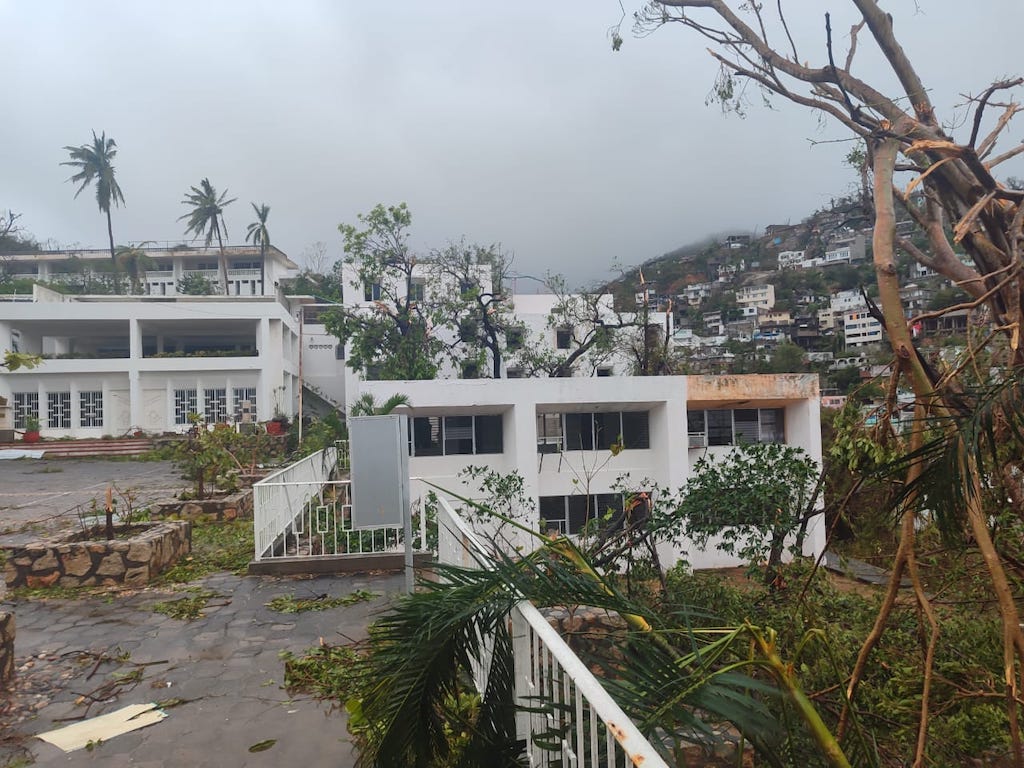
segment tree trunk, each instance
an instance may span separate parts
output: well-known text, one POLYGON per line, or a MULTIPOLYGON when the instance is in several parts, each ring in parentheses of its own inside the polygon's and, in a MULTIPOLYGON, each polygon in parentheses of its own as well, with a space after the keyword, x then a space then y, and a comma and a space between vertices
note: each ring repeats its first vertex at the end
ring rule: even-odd
POLYGON ((116 264, 115 250, 112 232, 112 221, 109 205, 106 210, 106 214, 108 229, 109 248, 112 261, 116 264))
POLYGON ((228 294, 228 279, 226 255, 224 248, 219 225, 217 229, 217 234, 220 256, 219 262, 221 275, 221 285, 223 293, 226 297, 228 294))

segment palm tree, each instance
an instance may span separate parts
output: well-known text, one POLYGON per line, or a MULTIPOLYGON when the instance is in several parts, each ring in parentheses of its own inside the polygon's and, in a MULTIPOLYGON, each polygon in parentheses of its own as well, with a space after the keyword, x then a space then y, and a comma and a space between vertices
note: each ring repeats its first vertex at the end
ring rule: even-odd
POLYGON ((143 271, 153 263, 142 245, 137 246, 119 246, 116 251, 116 260, 119 266, 127 273, 130 283, 131 292, 135 295, 143 294, 142 277, 143 271))
POLYGON ((191 234, 197 237, 204 235, 206 246, 210 246, 215 236, 217 241, 220 253, 221 286, 224 296, 228 294, 227 264, 223 241, 228 235, 223 216, 223 208, 234 202, 236 198, 226 199, 227 189, 219 196, 207 178, 204 178, 198 187, 192 186, 182 204, 193 207, 191 211, 178 218, 179 221, 187 219, 186 235, 191 234))
POLYGON ((372 393, 364 393, 355 400, 348 410, 348 416, 365 416, 386 415, 391 414, 398 406, 408 406, 410 402, 408 396, 401 393, 397 393, 388 398, 384 403, 378 404, 372 393))
POLYGON ((258 206, 254 203, 251 204, 257 218, 255 222, 249 224, 247 228, 246 242, 251 242, 255 245, 258 244, 260 249, 260 263, 261 291, 265 294, 265 261, 266 249, 270 244, 270 238, 267 226, 267 220, 270 209, 268 205, 262 204, 258 206))
POLYGON ((112 261, 116 261, 114 242, 112 233, 111 204, 118 205, 124 202, 123 194, 116 180, 113 161, 117 153, 115 140, 106 138, 104 131, 98 138, 93 130, 93 145, 66 146, 70 159, 61 163, 79 170, 67 180, 80 185, 75 195, 76 199, 89 183, 96 182, 96 197, 99 209, 106 214, 107 220, 110 253, 112 261))

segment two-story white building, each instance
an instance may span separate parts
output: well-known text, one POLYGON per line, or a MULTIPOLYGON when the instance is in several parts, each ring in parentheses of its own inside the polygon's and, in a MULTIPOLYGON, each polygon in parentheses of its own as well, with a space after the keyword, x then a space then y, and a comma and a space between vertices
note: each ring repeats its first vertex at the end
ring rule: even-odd
MULTIPOLYGON (((379 402, 399 392, 410 399, 410 474, 458 494, 481 495, 459 475, 467 465, 485 466, 503 474, 518 471, 534 507, 526 511, 529 526, 575 534, 597 516, 623 507, 624 493, 678 488, 685 484, 699 456, 724 454, 741 442, 782 442, 803 448, 816 462, 821 460, 818 383, 816 375, 782 375, 630 377, 498 380, 368 381, 349 394, 350 400, 367 391, 379 402)), ((736 566, 740 561, 717 550, 714 541, 702 552, 686 544, 678 550, 666 545, 659 554, 665 567, 684 557, 695 567, 736 566)), ((812 520, 805 546, 806 554, 820 554, 826 539, 821 515, 812 520)))

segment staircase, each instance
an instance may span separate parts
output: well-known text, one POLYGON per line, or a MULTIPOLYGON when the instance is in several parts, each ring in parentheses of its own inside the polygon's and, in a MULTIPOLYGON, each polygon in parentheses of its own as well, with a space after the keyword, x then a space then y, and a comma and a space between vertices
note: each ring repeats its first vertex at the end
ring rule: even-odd
POLYGON ((6 449, 44 451, 43 457, 47 459, 118 456, 134 456, 150 452, 154 447, 154 442, 148 438, 123 438, 121 439, 88 439, 49 441, 44 440, 34 444, 21 441, 9 443, 0 443, 0 450, 6 449))

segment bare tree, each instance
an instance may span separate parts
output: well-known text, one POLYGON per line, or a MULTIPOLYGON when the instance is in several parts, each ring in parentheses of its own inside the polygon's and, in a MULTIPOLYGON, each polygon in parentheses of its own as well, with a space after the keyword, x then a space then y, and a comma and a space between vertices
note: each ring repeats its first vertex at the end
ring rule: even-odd
POLYGON ((311 243, 302 251, 301 258, 306 271, 318 275, 322 275, 326 274, 330 266, 330 260, 327 243, 320 241, 316 241, 311 243))
MULTIPOLYGON (((1017 375, 1024 367, 1022 328, 1024 192, 996 179, 995 168, 1024 151, 1024 142, 997 153, 996 145, 1022 106, 1006 95, 1024 82, 1021 78, 998 80, 968 99, 970 118, 956 139, 938 117, 927 87, 894 34, 893 19, 873 0, 850 0, 857 17, 844 56, 835 50, 830 14, 824 12, 813 52, 801 50, 788 25, 782 3, 731 3, 724 0, 656 0, 634 15, 636 31, 644 35, 664 26, 680 26, 706 39, 720 70, 712 94, 726 110, 745 110, 747 85, 761 90, 766 97, 778 96, 832 118, 866 145, 875 220, 873 248, 884 325, 899 366, 891 390, 902 380, 908 382, 916 394, 916 417, 907 448, 907 491, 903 500, 900 545, 895 558, 889 589, 874 628, 862 648, 846 693, 852 700, 870 654, 884 631, 901 576, 909 572, 924 620, 924 678, 915 766, 925 763, 932 666, 939 625, 917 573, 914 549, 915 517, 924 480, 928 475, 925 427, 941 426, 943 451, 954 469, 957 524, 965 529, 984 559, 1003 624, 1005 694, 1015 767, 1024 766, 1024 752, 1018 722, 1018 705, 1024 684, 1024 635, 1004 565, 988 526, 983 491, 999 480, 996 461, 985 462, 977 434, 965 426, 979 409, 986 409, 998 423, 1016 423, 1020 392, 1017 375), (1002 359, 1009 388, 1003 405, 969 395, 963 380, 981 348, 970 348, 968 361, 947 375, 934 371, 915 347, 900 302, 895 257, 897 247, 961 287, 972 299, 956 307, 988 315, 993 330, 982 343, 994 360, 1002 359), (853 74, 859 39, 866 29, 899 86, 892 94, 853 74), (927 237, 927 250, 895 234, 895 205, 903 205, 927 237), (969 255, 972 265, 962 264, 955 250, 958 245, 969 255)), ((1021 462, 1019 438, 1009 462, 1021 462)), ((616 49, 622 41, 616 28, 611 34, 616 49)), ((848 721, 844 710, 840 733, 848 721)))

